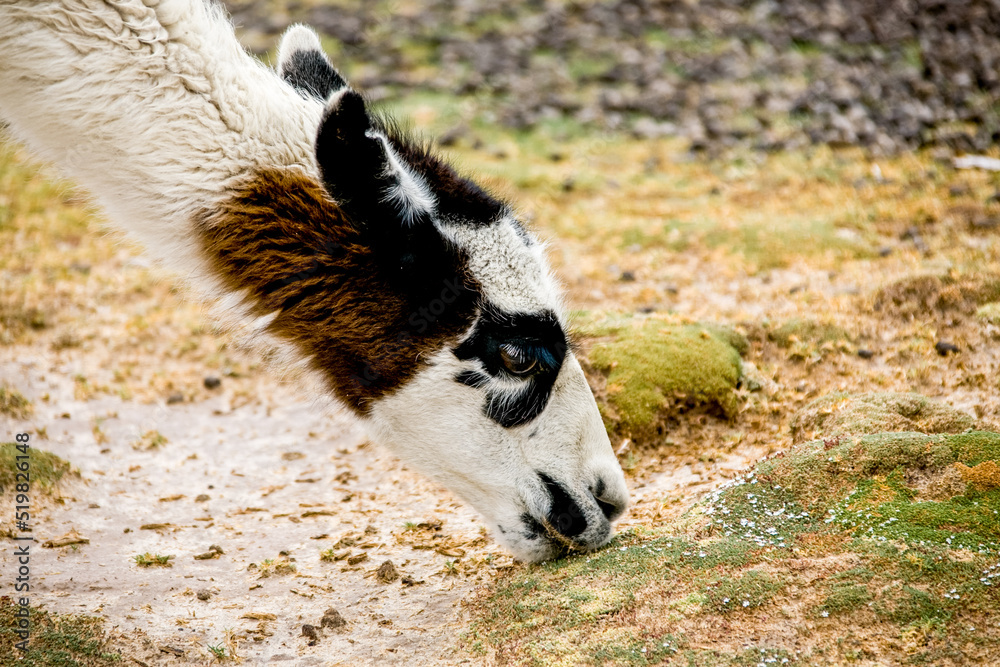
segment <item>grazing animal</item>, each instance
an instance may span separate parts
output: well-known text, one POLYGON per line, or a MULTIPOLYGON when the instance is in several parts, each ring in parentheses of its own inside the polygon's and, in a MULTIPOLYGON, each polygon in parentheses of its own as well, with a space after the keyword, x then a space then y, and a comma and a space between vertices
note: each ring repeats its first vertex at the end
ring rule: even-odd
POLYGON ((568 343, 558 292, 538 244, 513 211, 371 110, 328 61, 314 33, 300 25, 289 30, 281 42, 277 73, 245 53, 222 9, 203 0, 0 0, 0 113, 16 137, 90 191, 112 220, 220 309, 226 321, 264 339, 320 378, 334 399, 357 415, 379 443, 471 504, 486 519, 497 539, 520 559, 537 562, 567 549, 594 550, 610 540, 612 523, 627 507, 627 488, 584 374, 568 343))

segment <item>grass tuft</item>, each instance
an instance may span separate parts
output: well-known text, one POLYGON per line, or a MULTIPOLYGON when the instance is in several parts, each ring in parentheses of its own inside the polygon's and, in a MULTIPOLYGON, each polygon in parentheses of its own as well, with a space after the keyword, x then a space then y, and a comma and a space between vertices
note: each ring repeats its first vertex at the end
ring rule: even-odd
MULTIPOLYGON (((28 449, 29 474, 33 490, 49 491, 67 474, 78 475, 69 463, 51 452, 32 447, 28 449)), ((22 456, 15 443, 0 444, 0 493, 4 493, 16 483, 18 470, 18 456, 22 456)))
POLYGON ((148 552, 133 556, 133 561, 140 567, 148 568, 149 567, 172 567, 172 560, 176 557, 173 555, 167 555, 151 554, 148 552))

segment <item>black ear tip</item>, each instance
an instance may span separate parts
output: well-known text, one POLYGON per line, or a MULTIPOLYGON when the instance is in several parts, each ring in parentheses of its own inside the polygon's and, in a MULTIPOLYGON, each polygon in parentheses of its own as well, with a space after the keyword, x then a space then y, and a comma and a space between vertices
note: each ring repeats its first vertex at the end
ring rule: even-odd
POLYGON ((367 131, 372 125, 366 109, 363 97, 351 88, 330 100, 324 124, 331 121, 337 125, 338 133, 342 136, 353 135, 367 131))

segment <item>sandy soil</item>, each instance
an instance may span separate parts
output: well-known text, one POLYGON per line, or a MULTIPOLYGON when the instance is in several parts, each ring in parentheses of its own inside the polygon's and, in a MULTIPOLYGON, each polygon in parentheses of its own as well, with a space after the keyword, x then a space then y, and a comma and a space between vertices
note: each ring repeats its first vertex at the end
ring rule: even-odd
MULTIPOLYGON (((230 390, 194 403, 146 404, 107 396, 85 401, 75 399, 72 371, 56 355, 3 348, 0 376, 13 380, 25 395, 41 404, 29 424, 46 426, 48 440, 34 442, 74 463, 82 478, 60 485, 60 498, 36 513, 33 602, 52 612, 96 614, 108 619, 127 655, 148 664, 206 664, 211 658, 207 646, 233 646, 247 664, 457 664, 465 660, 451 649, 463 621, 460 601, 489 571, 512 563, 496 546, 481 537, 475 515, 440 488, 407 471, 396 459, 371 445, 349 417, 328 414, 295 390, 261 377, 257 401, 235 408, 230 390), (325 610, 335 608, 347 622, 345 629, 321 629, 318 642, 301 635, 304 623, 320 627, 325 610), (357 565, 320 561, 320 553, 346 538, 357 543, 334 550, 368 557, 357 565), (295 565, 295 572, 262 577, 258 566, 266 559, 282 560, 280 553, 295 565), (75 530, 90 543, 54 549, 39 548, 42 542, 75 530), (132 558, 144 553, 174 556, 170 568, 140 568, 132 558), (156 429, 168 442, 147 452, 132 447, 142 433, 156 429), (402 578, 385 584, 372 575, 385 560, 391 560, 402 578), (404 523, 441 522, 441 530, 404 531, 404 523), (459 556, 478 565, 450 573, 445 564, 459 556), (216 559, 195 560, 215 544, 225 552, 216 559), (95 441, 94 420, 99 418, 105 442, 95 441)), ((7 420, 2 429, 10 434, 32 426, 7 420)), ((10 568, 10 550, 3 550, 3 570, 10 568)))

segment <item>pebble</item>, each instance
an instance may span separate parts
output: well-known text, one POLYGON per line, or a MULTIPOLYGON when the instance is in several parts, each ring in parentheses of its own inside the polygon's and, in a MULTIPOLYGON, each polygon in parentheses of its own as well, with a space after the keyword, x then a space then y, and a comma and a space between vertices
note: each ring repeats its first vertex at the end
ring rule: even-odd
POLYGON ((381 564, 376 572, 376 576, 377 580, 383 583, 391 583, 397 580, 400 576, 397 569, 391 560, 386 560, 381 564))
POLYGON ((336 609, 331 607, 324 612, 321 622, 321 627, 336 630, 346 627, 347 623, 343 617, 336 609))
POLYGON ((858 356, 864 359, 870 359, 874 357, 874 351, 864 348, 859 348, 857 351, 858 356))
POLYGON ((196 596, 198 600, 204 601, 208 601, 212 597, 212 593, 207 589, 202 589, 196 592, 196 596))
POLYGON ((944 356, 948 355, 950 353, 957 353, 960 351, 958 347, 951 342, 943 341, 938 341, 935 345, 935 349, 939 355, 944 356))
POLYGON ((203 383, 205 388, 211 390, 215 389, 221 386, 221 379, 217 377, 212 376, 208 376, 204 378, 203 383))
POLYGON ((303 624, 301 632, 301 636, 307 637, 310 641, 310 645, 312 645, 319 640, 319 635, 316 627, 310 624, 303 624))

